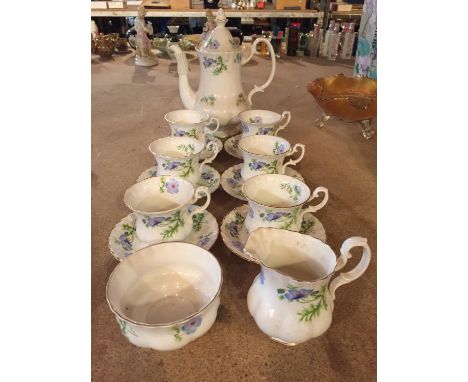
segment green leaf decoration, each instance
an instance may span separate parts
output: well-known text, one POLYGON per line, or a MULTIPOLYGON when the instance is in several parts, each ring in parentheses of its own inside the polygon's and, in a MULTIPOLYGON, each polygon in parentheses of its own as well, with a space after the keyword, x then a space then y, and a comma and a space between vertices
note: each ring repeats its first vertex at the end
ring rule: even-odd
POLYGON ((192 216, 193 224, 193 228, 195 232, 198 232, 201 228, 205 214, 203 213, 198 213, 193 215, 192 216))
POLYGON ((162 237, 165 239, 171 238, 178 232, 179 228, 184 226, 184 222, 180 215, 180 211, 177 211, 173 216, 169 222, 169 226, 161 233, 162 237))
POLYGON ((303 234, 307 233, 314 225, 315 224, 313 220, 306 220, 304 219, 301 224, 301 227, 299 232, 303 234))
POLYGON ((164 193, 165 191, 165 187, 166 179, 163 175, 160 179, 160 189, 159 187, 160 193, 164 193))
POLYGON ((182 341, 182 337, 180 332, 180 328, 176 327, 173 327, 172 329, 175 333, 173 335, 176 342, 178 342, 182 341))
POLYGON ((245 104, 247 103, 244 95, 242 94, 244 93, 240 93, 238 96, 236 103, 236 106, 239 106, 241 104, 245 104))
POLYGON ((300 196, 300 189, 299 191, 288 183, 283 183, 279 185, 282 190, 285 190, 294 201, 298 201, 298 197, 300 196))
POLYGON ((222 56, 218 56, 214 61, 214 63, 216 66, 212 73, 213 73, 214 76, 217 76, 221 74, 222 72, 227 70, 227 66, 224 64, 222 56))
POLYGON ((183 178, 185 178, 194 173, 194 169, 193 165, 192 160, 191 158, 190 160, 186 161, 183 167, 182 171, 179 175, 183 178))
POLYGON ((210 106, 214 106, 216 98, 214 95, 209 95, 201 98, 200 101, 203 103, 205 103, 210 106))

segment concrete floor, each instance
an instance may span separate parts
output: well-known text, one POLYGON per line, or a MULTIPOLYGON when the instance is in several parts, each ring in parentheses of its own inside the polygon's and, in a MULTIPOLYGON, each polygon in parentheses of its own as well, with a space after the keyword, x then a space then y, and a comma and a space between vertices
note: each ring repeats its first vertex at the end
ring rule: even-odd
MULTIPOLYGON (((130 212, 122 202, 124 190, 134 183, 140 173, 153 165, 153 159, 147 148, 150 141, 170 134, 163 118, 165 113, 183 107, 178 94, 178 81, 175 66, 166 58, 162 58, 158 66, 151 68, 134 67, 132 53, 127 53, 104 63, 95 55, 92 60, 92 372, 93 380, 119 382, 146 381, 372 381, 376 378, 376 139, 364 140, 358 125, 348 124, 332 119, 323 130, 316 128, 312 123, 320 114, 320 109, 304 87, 309 80, 338 73, 352 75, 352 62, 347 64, 289 58, 279 60, 274 81, 265 91, 253 97, 254 107, 279 112, 289 110, 292 114, 291 124, 279 134, 294 144, 300 142, 306 144, 306 155, 296 168, 302 173, 309 187, 327 186, 330 194, 328 205, 316 214, 325 227, 329 244, 337 252, 345 239, 355 235, 367 237, 374 254, 369 269, 359 280, 338 289, 332 326, 323 336, 292 348, 273 342, 258 329, 247 309, 246 294, 260 267, 236 257, 225 247, 220 236, 211 250, 221 263, 224 280, 218 317, 209 333, 179 350, 165 353, 133 346, 121 335, 118 325, 106 302, 105 288, 108 277, 117 263, 107 248, 108 236, 115 224, 130 212)), ((270 69, 268 58, 257 57, 243 69, 244 90, 248 93, 254 83, 264 83, 270 69)), ((220 187, 213 195, 209 209, 220 223, 225 214, 243 202, 229 196, 220 187)), ((213 165, 220 173, 240 161, 223 151, 218 156, 213 165)), ((195 59, 191 64, 192 84, 197 87, 199 64, 195 59)), ((347 269, 358 262, 359 256, 353 256, 347 269)))

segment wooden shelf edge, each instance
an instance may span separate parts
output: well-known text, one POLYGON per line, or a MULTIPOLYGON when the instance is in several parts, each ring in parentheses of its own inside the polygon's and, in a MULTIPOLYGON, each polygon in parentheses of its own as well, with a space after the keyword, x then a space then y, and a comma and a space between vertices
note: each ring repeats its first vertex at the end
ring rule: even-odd
MULTIPOLYGON (((308 18, 319 17, 320 12, 313 10, 233 10, 225 9, 226 17, 255 17, 300 18, 308 18)), ((147 10, 146 17, 205 17, 206 13, 206 9, 189 9, 183 10, 161 9, 147 10)), ((118 17, 137 16, 137 8, 135 7, 123 9, 91 9, 91 17, 118 17)))

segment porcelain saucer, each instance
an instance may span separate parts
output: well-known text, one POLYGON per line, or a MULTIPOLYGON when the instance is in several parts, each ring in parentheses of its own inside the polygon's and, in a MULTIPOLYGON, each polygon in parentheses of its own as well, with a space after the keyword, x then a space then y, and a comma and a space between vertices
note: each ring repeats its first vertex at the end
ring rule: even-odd
MULTIPOLYGON (((217 190, 220 184, 220 175, 218 171, 212 167, 208 165, 203 165, 201 174, 201 178, 197 185, 198 186, 204 186, 208 187, 210 194, 217 190)), ((148 178, 157 176, 157 165, 146 170, 138 176, 137 182, 141 181, 148 178)))
MULTIPOLYGON (((223 144, 221 140, 217 138, 210 134, 205 134, 205 144, 207 145, 211 142, 213 142, 217 145, 218 151, 219 154, 221 152, 223 148, 223 144)), ((211 150, 207 148, 200 153, 199 160, 201 161, 208 158, 212 156, 211 150)))
MULTIPOLYGON (((259 263, 254 259, 252 259, 243 253, 244 246, 249 235, 244 225, 245 218, 248 212, 248 204, 243 205, 235 208, 225 216, 222 222, 220 230, 222 239, 226 246, 235 254, 245 260, 250 262, 259 263)), ((305 213, 300 232, 301 233, 309 235, 326 242, 326 235, 325 230, 321 222, 314 216, 310 213, 305 213)))
MULTIPOLYGON (((130 213, 117 224, 112 231, 109 237, 108 245, 111 253, 117 260, 121 261, 132 254, 137 250, 151 245, 151 243, 143 242, 137 238, 135 230, 135 217, 133 213, 130 213)), ((217 239, 219 231, 218 224, 214 216, 210 212, 206 211, 193 215, 193 229, 189 236, 182 241, 197 245, 207 250, 211 248, 217 239)), ((188 210, 192 210, 197 206, 191 205, 188 210)))
MULTIPOLYGON (((241 200, 246 201, 246 199, 242 193, 242 186, 244 182, 241 177, 241 170, 243 165, 242 163, 233 166, 229 168, 222 174, 221 179, 221 185, 224 190, 230 195, 236 198, 241 200)), ((298 172, 290 167, 286 167, 285 174, 286 175, 296 178, 304 182, 303 176, 298 172)))
POLYGON ((232 137, 226 140, 224 144, 224 147, 227 153, 237 158, 242 159, 243 157, 242 153, 238 147, 238 144, 242 134, 240 134, 232 137))
POLYGON ((240 123, 236 123, 226 126, 221 126, 214 134, 214 136, 223 139, 230 137, 237 134, 241 131, 241 128, 240 123))

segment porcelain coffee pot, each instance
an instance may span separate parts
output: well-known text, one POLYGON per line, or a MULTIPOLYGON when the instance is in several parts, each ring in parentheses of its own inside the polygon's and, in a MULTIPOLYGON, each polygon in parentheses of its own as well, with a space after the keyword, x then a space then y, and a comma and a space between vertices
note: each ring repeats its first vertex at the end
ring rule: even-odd
POLYGON ((215 19, 216 27, 208 33, 196 49, 200 62, 201 73, 198 91, 194 91, 190 86, 188 78, 189 67, 185 54, 178 45, 169 47, 176 56, 179 79, 179 90, 182 101, 186 109, 202 110, 219 119, 221 127, 238 122, 237 115, 244 110, 251 109, 253 95, 258 92, 262 92, 272 81, 275 71, 275 56, 273 48, 269 41, 263 37, 255 40, 247 57, 243 57, 243 47, 239 45, 238 39, 234 39, 225 25, 227 21, 223 10, 219 9, 215 19), (256 50, 256 45, 261 42, 266 43, 272 62, 270 74, 266 82, 260 86, 255 85, 246 97, 242 87, 241 74, 241 66, 249 62, 256 50))
MULTIPOLYGON (((330 246, 311 236, 276 228, 259 228, 250 235, 244 248, 244 253, 261 264, 260 274, 254 279, 247 296, 248 309, 260 329, 272 339, 287 345, 295 345, 322 335, 330 327, 334 306, 335 292, 338 287, 359 278, 366 270, 370 262, 371 252, 366 239, 359 237, 352 237, 344 241, 340 249, 341 255, 337 258, 330 246), (351 255, 350 250, 355 247, 362 247, 362 254, 359 262, 351 271, 338 273, 346 264, 351 255)), ((356 302, 347 301, 348 304, 356 302)))

